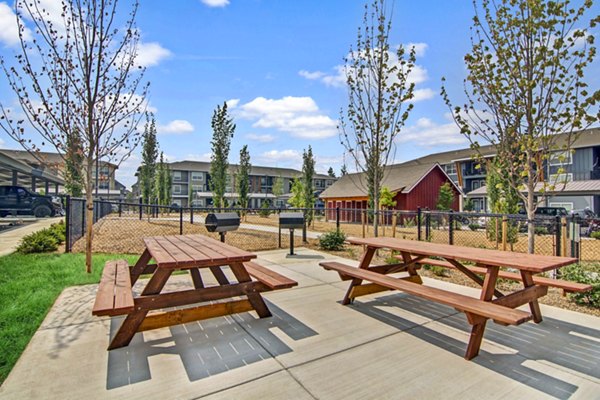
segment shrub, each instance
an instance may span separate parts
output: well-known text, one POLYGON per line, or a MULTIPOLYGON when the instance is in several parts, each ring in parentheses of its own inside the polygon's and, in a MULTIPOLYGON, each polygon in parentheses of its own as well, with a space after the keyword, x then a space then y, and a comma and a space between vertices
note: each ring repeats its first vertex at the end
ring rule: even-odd
POLYGON ((548 233, 548 229, 545 227, 540 227, 536 226, 534 229, 535 236, 536 235, 547 235, 548 233))
POLYGON ((595 231, 590 234, 590 237, 596 239, 600 239, 600 231, 595 231))
POLYGON ((48 228, 32 233, 23 237, 16 250, 18 252, 23 254, 51 252, 57 250, 59 244, 50 228, 48 228))
POLYGON ((478 224, 474 223, 470 223, 468 226, 470 230, 475 231, 481 227, 478 224))
POLYGON ((258 213, 260 217, 264 217, 266 218, 270 216, 272 212, 272 211, 270 208, 271 206, 269 201, 264 201, 262 204, 258 213))
POLYGON ((577 304, 586 305, 594 307, 600 307, 600 277, 597 273, 586 271, 579 264, 575 264, 560 269, 562 279, 592 285, 592 290, 581 293, 572 293, 569 295, 577 304))
POLYGON ((49 230, 51 235, 55 238, 58 244, 63 244, 66 238, 66 226, 63 221, 58 222, 60 223, 56 223, 49 225, 51 226, 47 229, 49 230))
POLYGON ((322 234, 319 238, 319 245, 321 249, 326 250, 334 250, 332 251, 342 250, 346 237, 344 233, 340 231, 335 230, 322 234))

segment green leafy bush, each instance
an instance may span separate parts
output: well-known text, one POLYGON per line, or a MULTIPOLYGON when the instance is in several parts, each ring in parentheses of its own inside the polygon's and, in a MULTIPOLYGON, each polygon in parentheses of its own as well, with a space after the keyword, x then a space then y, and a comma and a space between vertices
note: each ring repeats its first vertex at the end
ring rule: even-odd
POLYGON ((600 231, 595 231, 590 234, 590 237, 598 240, 599 238, 600 240, 600 231))
POLYGON ((59 244, 53 232, 50 228, 46 228, 23 237, 16 251, 23 254, 51 252, 57 250, 59 244))
POLYGON ((572 293, 569 295, 577 304, 595 307, 600 307, 600 275, 597 273, 584 270, 579 264, 575 264, 562 268, 561 269, 561 279, 592 285, 592 290, 581 293, 572 293))
POLYGON ((475 231, 480 228, 480 225, 479 225, 475 223, 470 223, 468 226, 471 231, 475 231))
POLYGON ((335 230, 322 234, 319 238, 319 245, 321 249, 328 250, 334 250, 332 251, 342 250, 346 236, 343 232, 335 230))
POLYGON ((272 212, 272 211, 270 208, 271 206, 269 201, 264 201, 261 206, 259 212, 258 211, 259 216, 266 218, 270 216, 272 212))
POLYGON ((535 236, 536 235, 547 235, 548 233, 548 229, 545 227, 540 227, 536 226, 534 229, 535 236))
POLYGON ((58 244, 61 244, 65 242, 66 236, 66 226, 63 221, 58 222, 60 223, 52 223, 48 229, 49 230, 51 235, 55 238, 58 244))

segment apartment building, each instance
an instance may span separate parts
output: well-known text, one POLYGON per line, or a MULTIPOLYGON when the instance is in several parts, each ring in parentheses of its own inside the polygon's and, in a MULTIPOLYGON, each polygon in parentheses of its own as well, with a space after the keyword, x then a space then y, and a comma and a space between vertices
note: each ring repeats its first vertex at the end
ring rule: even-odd
MULTIPOLYGON (((15 160, 7 163, 4 169, 8 171, 12 170, 10 178, 0 170, 0 180, 5 184, 9 184, 26 186, 33 191, 39 192, 43 190, 47 193, 64 194, 64 182, 63 178, 64 168, 64 160, 60 154, 53 152, 38 152, 34 155, 24 150, 0 149, 0 154, 8 160, 15 160), (17 163, 28 166, 32 170, 32 174, 17 173, 15 168, 17 163)), ((125 198, 126 187, 115 179, 115 173, 119 166, 102 160, 98 164, 98 175, 94 166, 92 173, 94 189, 94 195, 100 198, 115 200, 125 198), (98 176, 98 181, 96 186, 96 176, 98 176)))
MULTIPOLYGON (((544 179, 551 184, 557 182, 565 184, 557 184, 554 191, 545 193, 539 192, 538 197, 543 205, 548 206, 565 207, 567 210, 589 208, 595 212, 600 212, 600 128, 593 128, 581 132, 572 147, 573 152, 556 151, 544 164, 544 179), (559 168, 564 171, 559 174, 559 168)), ((477 211, 486 211, 490 209, 487 198, 486 181, 487 172, 484 166, 473 160, 474 151, 470 148, 432 154, 402 164, 408 165, 427 165, 438 163, 442 166, 450 178, 454 180, 470 200, 477 211)), ((483 146, 479 149, 485 157, 491 159, 496 155, 493 146, 483 146)), ((558 141, 559 147, 566 136, 561 134, 558 141)))
MULTIPOLYGON (((210 189, 210 162, 190 161, 168 163, 172 174, 172 203, 184 207, 192 206, 197 207, 209 207, 213 205, 212 193, 210 189)), ((266 200, 274 207, 285 207, 289 198, 293 179, 298 178, 302 175, 301 171, 295 169, 259 166, 252 166, 249 177, 250 197, 249 208, 259 208, 266 200), (273 187, 278 179, 282 180, 283 195, 277 196, 273 195, 273 187)), ((238 165, 230 165, 229 172, 230 181, 227 186, 225 197, 230 205, 237 202, 236 176, 238 165)), ((336 179, 327 175, 316 174, 313 180, 313 188, 317 196, 325 189, 333 184, 336 179)))

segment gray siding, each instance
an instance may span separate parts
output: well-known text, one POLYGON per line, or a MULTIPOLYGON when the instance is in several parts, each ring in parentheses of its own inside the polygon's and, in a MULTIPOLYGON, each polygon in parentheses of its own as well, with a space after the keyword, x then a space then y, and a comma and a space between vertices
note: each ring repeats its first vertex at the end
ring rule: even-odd
POLYGON ((573 203, 572 209, 583 209, 589 207, 593 211, 597 211, 593 209, 593 196, 555 196, 547 198, 547 206, 559 206, 555 203, 573 203))

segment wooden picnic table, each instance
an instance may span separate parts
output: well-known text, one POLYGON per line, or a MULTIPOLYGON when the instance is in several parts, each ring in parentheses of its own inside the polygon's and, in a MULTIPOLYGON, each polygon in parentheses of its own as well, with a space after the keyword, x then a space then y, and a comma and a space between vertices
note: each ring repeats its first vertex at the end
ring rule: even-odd
POLYGON ((260 318, 272 316, 260 293, 295 286, 296 282, 251 261, 256 255, 202 235, 182 235, 178 236, 160 236, 144 238, 146 248, 134 266, 128 266, 125 260, 108 261, 105 267, 92 313, 99 316, 127 315, 109 346, 108 350, 128 346, 135 333, 214 317, 255 310, 260 318), (177 291, 162 292, 169 278, 177 270, 189 271, 194 288, 177 291), (133 295, 132 287, 142 274, 152 274, 139 296, 133 295), (209 271, 219 284, 211 286, 206 285, 202 276, 209 271), (227 276, 228 268, 236 279, 227 276), (179 307, 168 311, 157 311, 173 307, 179 307), (150 264, 151 259, 156 263, 150 264))
MULTIPOLYGON (((376 238, 347 238, 348 243, 366 246, 358 268, 335 262, 321 262, 323 268, 337 271, 343 280, 351 280, 350 284, 342 303, 347 305, 357 297, 387 290, 399 290, 453 307, 465 313, 472 328, 465 358, 470 359, 478 355, 487 321, 491 319, 503 325, 518 325, 532 319, 536 324, 543 320, 537 299, 547 294, 548 286, 554 286, 549 278, 535 278, 536 274, 554 270, 579 261, 575 258, 537 255, 450 245, 383 237, 376 238), (444 263, 448 266, 460 271, 481 286, 481 292, 478 299, 449 291, 422 285, 422 280, 418 273, 420 266, 427 263, 444 263), (518 278, 523 284, 523 288, 508 294, 502 293, 497 287, 497 278, 503 274, 515 274, 499 270, 502 267, 515 269, 519 272, 518 278), (399 264, 370 266, 377 249, 388 249, 398 252, 399 264), (386 276, 398 272, 405 272, 407 276, 398 277, 386 276), (530 313, 516 308, 528 303, 530 313), (463 262, 473 263, 476 267, 466 266, 463 262), (436 257, 444 261, 433 260, 428 257, 436 257)), ((557 281, 556 287, 567 287, 577 291, 585 289, 564 281, 557 281)))

